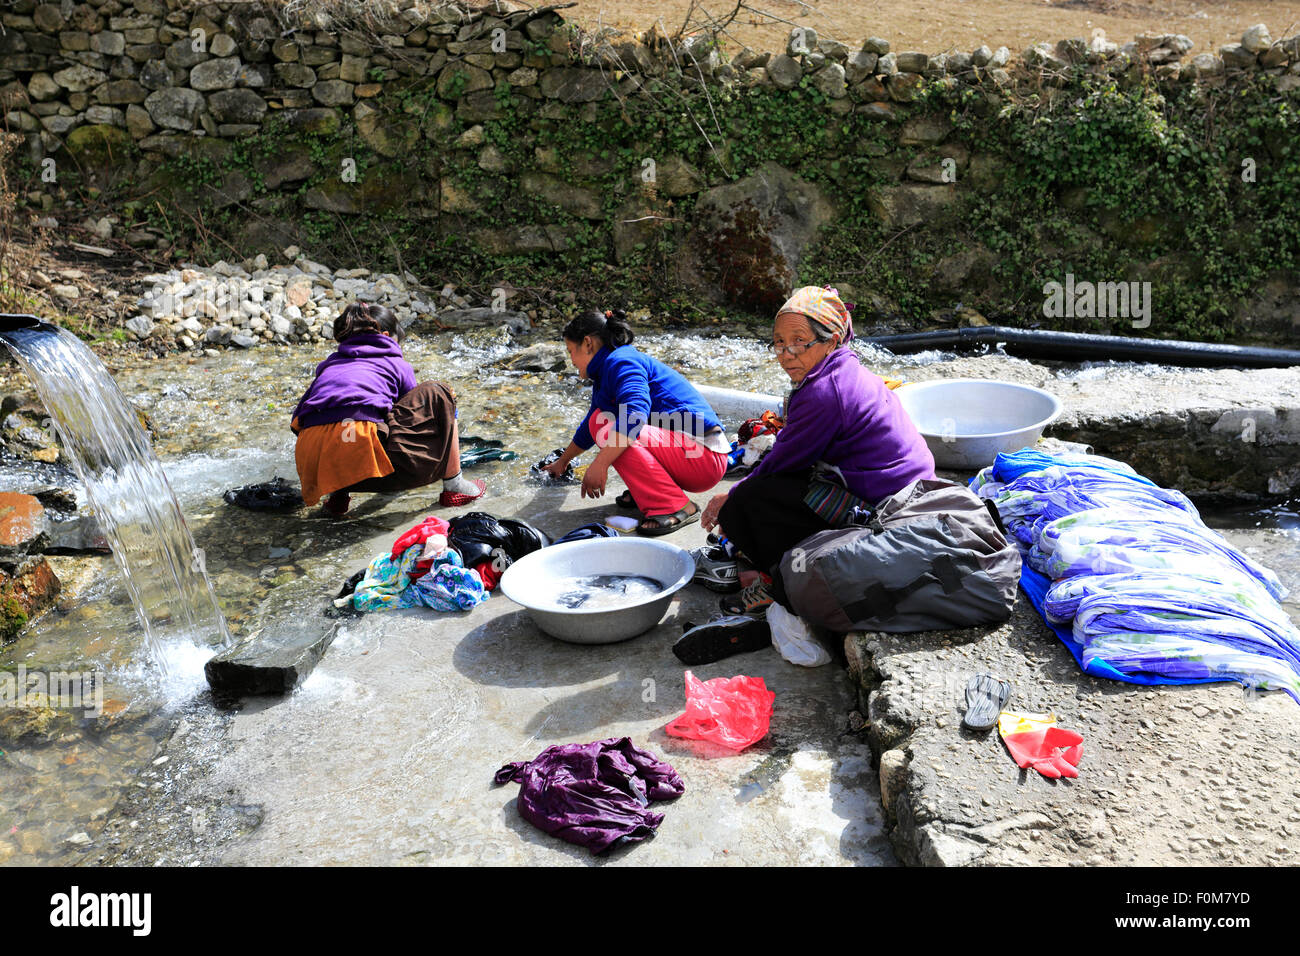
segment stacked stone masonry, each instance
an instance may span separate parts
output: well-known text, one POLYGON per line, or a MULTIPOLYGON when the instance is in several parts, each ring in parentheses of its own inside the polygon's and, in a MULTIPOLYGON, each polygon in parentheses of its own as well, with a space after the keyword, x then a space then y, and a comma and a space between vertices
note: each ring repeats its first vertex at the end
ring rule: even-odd
POLYGON ((325 30, 288 18, 282 3, 216 3, 200 5, 180 0, 90 0, 72 5, 11 0, 0 18, 0 100, 8 127, 28 136, 34 155, 55 155, 85 127, 112 144, 127 138, 147 154, 175 155, 185 137, 237 138, 254 134, 270 116, 280 115, 297 128, 327 130, 349 122, 383 154, 400 148, 368 102, 383 94, 384 84, 405 76, 430 77, 462 123, 478 123, 495 115, 494 87, 502 81, 546 115, 548 103, 585 104, 613 95, 634 95, 649 77, 675 74, 682 81, 793 89, 806 75, 830 100, 830 111, 893 119, 926 79, 981 88, 993 95, 1005 87, 1062 85, 1071 69, 1120 77, 1154 74, 1157 80, 1221 85, 1250 72, 1269 75, 1284 95, 1300 89, 1300 36, 1274 41, 1263 24, 1247 29, 1240 42, 1194 55, 1189 37, 1147 34, 1123 45, 1077 38, 1035 45, 1016 55, 1004 47, 938 55, 891 50, 888 41, 869 37, 857 50, 805 28, 793 31, 785 50, 777 53, 743 50, 726 63, 708 37, 692 37, 679 44, 616 34, 592 38, 572 30, 549 8, 525 10, 500 2, 496 11, 467 12, 453 6, 415 8, 412 1, 373 5, 380 11, 360 25, 324 20, 325 30))

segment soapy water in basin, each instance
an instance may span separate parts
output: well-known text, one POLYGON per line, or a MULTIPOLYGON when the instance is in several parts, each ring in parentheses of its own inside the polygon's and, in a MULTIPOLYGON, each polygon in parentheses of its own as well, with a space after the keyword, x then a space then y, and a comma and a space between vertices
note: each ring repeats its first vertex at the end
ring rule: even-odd
POLYGON ((557 596, 555 600, 558 607, 569 609, 589 609, 612 608, 635 603, 664 591, 664 584, 646 576, 615 574, 598 574, 561 579, 556 582, 557 596))

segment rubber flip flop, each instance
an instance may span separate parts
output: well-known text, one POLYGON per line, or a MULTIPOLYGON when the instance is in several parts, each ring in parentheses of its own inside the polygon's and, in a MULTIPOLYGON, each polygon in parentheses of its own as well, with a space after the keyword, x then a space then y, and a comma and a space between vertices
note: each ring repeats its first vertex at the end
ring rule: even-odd
POLYGON ((698 521, 700 517, 700 508, 691 504, 696 509, 689 514, 684 508, 671 514, 657 515, 647 515, 638 526, 637 533, 642 536, 660 536, 670 534, 688 525, 698 521))
POLYGON ((997 724, 999 715, 1011 697, 1012 687, 1009 682, 985 673, 972 677, 966 687, 965 695, 967 708, 962 723, 971 730, 987 731, 997 724))
POLYGON ((621 509, 628 510, 639 510, 630 490, 626 490, 614 500, 615 505, 621 509))

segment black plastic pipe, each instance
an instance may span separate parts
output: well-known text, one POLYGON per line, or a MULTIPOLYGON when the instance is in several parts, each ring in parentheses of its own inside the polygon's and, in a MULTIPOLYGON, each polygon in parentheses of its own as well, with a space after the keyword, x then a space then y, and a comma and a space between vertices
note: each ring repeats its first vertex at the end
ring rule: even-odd
POLYGON ((1063 360, 1112 360, 1145 362, 1178 366, 1263 368, 1300 366, 1300 351, 1171 340, 1142 339, 1117 336, 987 326, 870 337, 861 340, 899 354, 944 347, 966 350, 1002 344, 1007 353, 1018 357, 1063 360))

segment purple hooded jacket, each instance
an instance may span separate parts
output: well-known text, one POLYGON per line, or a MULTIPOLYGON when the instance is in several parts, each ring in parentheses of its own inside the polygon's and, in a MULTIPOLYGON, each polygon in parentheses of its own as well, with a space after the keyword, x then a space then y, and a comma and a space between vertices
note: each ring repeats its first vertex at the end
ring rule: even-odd
POLYGON ((874 504, 918 479, 935 479, 933 458, 924 440, 894 394, 879 377, 864 368, 852 348, 837 348, 808 373, 787 401, 785 424, 769 452, 744 480, 761 475, 800 471, 822 461, 841 470, 848 490, 874 504))
POLYGON ((315 377, 294 412, 301 429, 348 420, 383 423, 394 403, 417 384, 413 367, 404 359, 401 347, 396 340, 379 333, 362 333, 346 338, 334 352, 317 366, 315 377))

